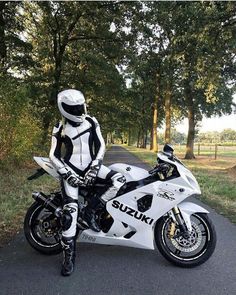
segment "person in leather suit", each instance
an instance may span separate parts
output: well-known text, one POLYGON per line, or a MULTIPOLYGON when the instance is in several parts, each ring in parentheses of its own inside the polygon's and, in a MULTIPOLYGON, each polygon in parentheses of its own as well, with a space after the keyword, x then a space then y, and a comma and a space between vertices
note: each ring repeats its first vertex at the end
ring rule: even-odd
MULTIPOLYGON (((105 151, 105 143, 98 122, 94 117, 90 117, 87 113, 84 95, 80 91, 73 89, 69 89, 63 91, 58 94, 58 107, 63 119, 56 124, 53 130, 51 148, 49 157, 53 165, 57 170, 61 177, 61 181, 63 197, 62 237, 61 243, 62 243, 64 259, 63 260, 61 274, 67 276, 73 272, 75 259, 76 245, 76 227, 78 212, 78 192, 80 185, 92 186, 97 177, 112 183, 110 187, 101 197, 102 201, 107 201, 115 197, 118 191, 125 181, 124 175, 111 170, 102 164, 105 151), (62 157, 62 145, 65 145, 65 152, 62 157)), ((96 222, 94 214, 94 205, 91 203, 86 209, 85 220, 90 228, 98 233, 100 229, 96 222)))

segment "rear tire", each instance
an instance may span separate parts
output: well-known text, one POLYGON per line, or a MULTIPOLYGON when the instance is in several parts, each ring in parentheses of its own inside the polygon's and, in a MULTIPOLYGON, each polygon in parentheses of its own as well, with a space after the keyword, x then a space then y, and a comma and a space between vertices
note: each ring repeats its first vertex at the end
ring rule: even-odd
POLYGON ((41 253, 48 255, 53 255, 58 254, 63 251, 60 243, 61 235, 60 236, 61 229, 59 219, 52 213, 38 203, 34 202, 27 211, 24 222, 24 233, 27 240, 31 247, 41 253))
MULTIPOLYGON (((169 261, 177 266, 189 268, 197 266, 203 263, 209 259, 213 253, 215 249, 217 239, 215 230, 214 226, 211 221, 206 214, 200 213, 194 213, 191 217, 191 221, 193 229, 191 233, 189 238, 185 238, 181 236, 176 238, 168 236, 169 235, 168 230, 172 221, 171 217, 163 218, 157 221, 154 232, 156 245, 161 254, 169 261)), ((178 227, 175 231, 175 236, 179 232, 178 227)))

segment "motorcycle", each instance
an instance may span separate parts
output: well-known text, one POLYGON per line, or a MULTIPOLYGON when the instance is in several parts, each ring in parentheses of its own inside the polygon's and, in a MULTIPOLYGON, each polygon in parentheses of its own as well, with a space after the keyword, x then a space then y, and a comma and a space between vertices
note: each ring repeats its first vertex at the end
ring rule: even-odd
MULTIPOLYGON (((93 187, 79 187, 79 210, 77 224, 77 231, 78 241, 88 243, 125 246, 153 250, 158 249, 163 256, 170 262, 181 267, 194 267, 203 263, 209 259, 213 253, 216 245, 216 233, 213 225, 208 216, 209 211, 191 202, 183 202, 186 198, 201 194, 200 188, 196 179, 183 163, 175 156, 173 148, 169 145, 165 145, 163 151, 157 154, 157 165, 150 171, 127 164, 112 164, 109 168, 123 174, 127 180, 118 192, 115 198, 105 203, 98 197, 110 187, 105 183, 95 183, 93 187), (100 233, 91 230, 83 219, 84 213, 90 197, 96 197, 100 200, 96 212, 96 220, 101 229, 100 233)), ((26 239, 33 248, 42 253, 49 255, 61 253, 62 249, 60 242, 62 233, 61 220, 63 213, 63 201, 61 191, 47 195, 41 192, 33 192, 32 196, 35 200, 26 213, 24 224, 24 231, 26 239)), ((35 161, 42 167, 33 175, 28 178, 30 180, 35 179, 46 173, 60 181, 60 177, 48 158, 34 157, 35 161)))

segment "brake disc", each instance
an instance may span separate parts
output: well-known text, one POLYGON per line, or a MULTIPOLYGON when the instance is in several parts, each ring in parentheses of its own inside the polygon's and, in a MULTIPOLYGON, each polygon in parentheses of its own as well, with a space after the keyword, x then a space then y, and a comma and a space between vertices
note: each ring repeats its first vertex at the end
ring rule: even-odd
MULTIPOLYGON (((185 238, 182 236, 181 235, 176 238, 172 238, 170 239, 174 247, 182 252, 192 252, 196 250, 200 245, 202 241, 202 233, 199 227, 196 223, 192 222, 192 230, 188 238, 185 238)), ((180 234, 180 230, 178 229, 176 229, 175 235, 179 235, 180 234)))

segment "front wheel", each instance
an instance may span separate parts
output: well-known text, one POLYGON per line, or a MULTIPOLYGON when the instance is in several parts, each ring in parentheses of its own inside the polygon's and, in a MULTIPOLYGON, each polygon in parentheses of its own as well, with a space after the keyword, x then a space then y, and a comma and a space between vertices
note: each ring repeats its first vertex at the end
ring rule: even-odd
POLYGON ((155 240, 157 247, 162 255, 169 261, 174 264, 181 267, 194 267, 203 263, 210 258, 214 251, 216 243, 216 233, 214 227, 212 223, 206 214, 200 213, 195 213, 191 215, 192 232, 188 236, 182 235, 177 225, 173 221, 171 217, 163 218, 157 221, 155 228, 155 240))

